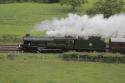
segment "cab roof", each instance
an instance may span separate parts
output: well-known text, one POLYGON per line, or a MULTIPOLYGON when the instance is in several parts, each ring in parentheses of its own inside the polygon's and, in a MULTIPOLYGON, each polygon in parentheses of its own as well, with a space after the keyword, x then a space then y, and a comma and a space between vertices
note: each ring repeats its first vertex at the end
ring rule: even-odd
POLYGON ((111 38, 111 42, 125 42, 125 38, 111 38))

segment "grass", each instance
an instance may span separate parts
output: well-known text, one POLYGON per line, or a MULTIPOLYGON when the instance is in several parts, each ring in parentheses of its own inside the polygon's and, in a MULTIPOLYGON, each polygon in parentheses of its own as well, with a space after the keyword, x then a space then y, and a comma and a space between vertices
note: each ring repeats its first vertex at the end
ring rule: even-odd
MULTIPOLYGON (((63 17, 67 16, 68 12, 69 14, 70 7, 65 5, 63 6, 62 6, 59 4, 49 4, 33 3, 12 3, 10 4, 0 4, 0 35, 3 34, 12 34, 22 36, 26 33, 30 33, 34 35, 39 35, 43 33, 39 32, 33 32, 31 31, 35 26, 36 25, 42 21, 45 20, 51 19, 55 17, 63 17)), ((89 0, 89 3, 85 4, 83 7, 79 8, 78 9, 77 13, 81 14, 85 14, 85 12, 94 2, 91 0, 89 0)))
POLYGON ((124 68, 125 70, 125 65, 123 64, 113 64, 95 63, 75 62, 70 62, 62 61, 62 58, 61 60, 59 54, 34 54, 26 53, 28 54, 16 53, 0 53, 0 83, 124 83, 125 81, 124 76, 125 78, 125 73, 124 68), (13 55, 13 59, 7 57, 11 55, 12 57, 13 55))
MULTIPOLYGON (((39 32, 33 31, 35 26, 41 22, 42 21, 52 19, 56 17, 59 18, 66 17, 70 10, 70 7, 65 5, 63 6, 62 6, 59 4, 50 4, 34 3, 12 3, 8 4, 0 4, 0 43, 7 43, 11 41, 11 43, 19 42, 26 33, 31 33, 29 34, 40 36, 45 35, 45 34, 44 30, 43 32, 39 32), (10 37, 4 38, 7 40, 3 40, 5 35, 15 36, 13 37, 17 36, 16 40, 9 38, 10 37)), ((89 1, 89 3, 85 4, 83 7, 79 8, 78 9, 77 13, 81 15, 84 14, 88 7, 89 8, 94 2, 90 0, 89 1)))
MULTIPOLYGON (((53 13, 57 11, 57 9, 55 9, 55 11, 50 9, 52 8, 48 5, 46 4, 29 3, 25 3, 19 4, 21 3, 16 3, 14 4, 4 4, 0 5, 0 10, 1 12, 0 19, 1 23, 0 21, 1 34, 7 33, 10 34, 14 34, 23 35, 28 32, 29 34, 31 30, 35 25, 43 20, 51 18, 51 17, 56 16, 56 13, 53 13), (48 10, 44 8, 48 7, 48 10)), ((52 5, 51 5, 52 7, 56 7, 58 5, 54 4, 52 5)))

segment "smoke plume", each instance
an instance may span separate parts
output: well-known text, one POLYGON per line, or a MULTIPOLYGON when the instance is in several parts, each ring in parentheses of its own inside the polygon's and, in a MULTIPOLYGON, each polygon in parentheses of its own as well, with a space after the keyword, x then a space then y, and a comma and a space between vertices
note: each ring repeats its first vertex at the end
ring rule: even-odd
POLYGON ((60 18, 62 19, 55 18, 51 20, 47 20, 42 22, 34 28, 38 31, 42 31, 46 30, 47 32, 45 33, 49 36, 72 36, 77 37, 79 36, 84 37, 95 36, 99 36, 103 38, 116 37, 124 37, 125 35, 125 14, 122 14, 114 15, 109 18, 104 18, 103 15, 96 15, 92 17, 91 17, 87 15, 80 16, 76 14, 70 14, 65 18, 60 18))

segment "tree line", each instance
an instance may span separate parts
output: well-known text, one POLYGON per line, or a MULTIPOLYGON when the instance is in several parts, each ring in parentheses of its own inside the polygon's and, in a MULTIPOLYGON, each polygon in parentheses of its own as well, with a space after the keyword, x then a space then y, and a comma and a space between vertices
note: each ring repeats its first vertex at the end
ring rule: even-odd
POLYGON ((58 0, 0 0, 0 3, 4 3, 17 2, 35 2, 48 3, 56 3, 60 1, 58 0))
MULTIPOLYGON (((123 0, 98 0, 94 5, 94 6, 86 11, 87 14, 92 15, 99 14, 103 14, 105 18, 108 18, 112 15, 124 12, 125 11, 124 7, 125 3, 123 0)), ((87 3, 87 0, 0 0, 0 3, 15 2, 38 2, 51 3, 55 3, 60 2, 61 5, 67 5, 71 6, 71 9, 74 13, 76 9, 76 8, 81 6, 86 3, 87 3)))

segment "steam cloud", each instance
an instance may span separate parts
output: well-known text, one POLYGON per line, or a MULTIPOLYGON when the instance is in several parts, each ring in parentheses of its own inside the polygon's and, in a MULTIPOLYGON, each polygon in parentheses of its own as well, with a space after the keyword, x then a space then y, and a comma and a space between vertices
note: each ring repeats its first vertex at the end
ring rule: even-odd
POLYGON ((47 34, 49 36, 75 36, 73 37, 79 36, 84 37, 95 36, 99 36, 103 38, 116 37, 124 37, 125 35, 125 14, 122 14, 114 15, 109 18, 104 18, 103 15, 96 15, 93 17, 91 17, 87 15, 80 16, 76 14, 69 14, 68 17, 59 19, 57 18, 55 18, 51 20, 47 20, 42 22, 34 28, 38 31, 48 30, 47 31, 46 35, 47 34))

